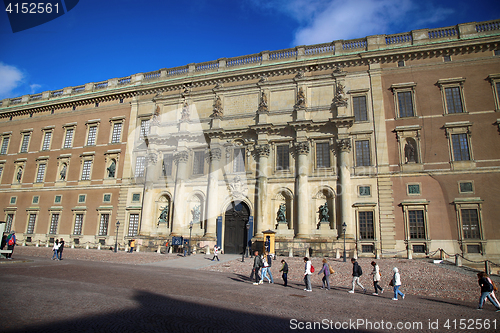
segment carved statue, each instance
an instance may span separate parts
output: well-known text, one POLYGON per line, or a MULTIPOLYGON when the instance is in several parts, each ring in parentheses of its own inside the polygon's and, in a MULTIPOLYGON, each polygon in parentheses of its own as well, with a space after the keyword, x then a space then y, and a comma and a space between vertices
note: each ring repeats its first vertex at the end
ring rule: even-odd
POLYGON ((333 101, 337 107, 342 106, 346 107, 347 105, 347 99, 345 96, 344 89, 345 87, 340 83, 338 83, 336 89, 336 93, 333 101))
POLYGON ((193 218, 192 223, 193 221, 193 224, 199 223, 200 221, 201 212, 200 209, 201 208, 200 205, 196 205, 191 211, 193 218))
POLYGON ((189 115, 190 117, 189 110, 189 104, 186 102, 184 102, 181 113, 181 122, 185 121, 189 121, 189 115))
POLYGON ((277 222, 280 223, 287 223, 286 216, 286 205, 285 203, 281 203, 277 214, 277 222))
POLYGON ((66 178, 67 169, 67 165, 65 164, 63 164, 63 166, 60 172, 60 180, 63 180, 63 182, 66 178))
POLYGON ((114 178, 115 177, 116 163, 113 159, 110 165, 107 169, 108 173, 108 177, 110 178, 114 178))
POLYGON ((263 90, 261 94, 261 99, 259 105, 258 110, 262 112, 263 111, 268 111, 267 96, 263 90))
POLYGON ((168 203, 164 208, 163 206, 162 212, 160 214, 158 223, 168 223, 168 214, 169 210, 168 203))
POLYGON ((213 106, 213 112, 211 116, 213 118, 218 118, 223 116, 222 102, 219 96, 216 96, 213 106))
POLYGON ((326 204, 320 206, 319 208, 320 222, 329 222, 329 213, 328 215, 329 210, 327 206, 327 203, 324 203, 326 204))
POLYGON ((21 182, 22 174, 22 167, 19 167, 18 172, 16 177, 19 184, 21 182))
POLYGON ((415 149, 413 145, 409 142, 406 142, 404 149, 405 159, 405 163, 414 163, 416 162, 415 153, 415 149))
POLYGON ((296 107, 304 107, 306 106, 306 102, 305 95, 304 91, 302 87, 300 87, 298 92, 297 94, 297 98, 296 107))

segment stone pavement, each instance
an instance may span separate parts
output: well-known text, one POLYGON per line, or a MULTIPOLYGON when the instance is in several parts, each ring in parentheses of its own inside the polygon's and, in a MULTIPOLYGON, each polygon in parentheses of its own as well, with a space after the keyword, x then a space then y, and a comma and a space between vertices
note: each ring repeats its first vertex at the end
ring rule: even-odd
MULTIPOLYGON (((139 253, 127 254, 93 250, 69 250, 64 261, 52 261, 49 256, 34 256, 43 249, 20 249, 12 262, 0 265, 1 297, 0 325, 3 332, 254 332, 286 332, 313 325, 317 328, 338 328, 345 331, 383 332, 387 331, 418 332, 446 332, 455 327, 461 331, 491 332, 500 330, 500 316, 488 302, 482 311, 475 310, 477 298, 463 301, 408 293, 404 300, 392 301, 390 291, 378 296, 363 293, 347 294, 348 283, 337 284, 329 291, 320 290, 317 282, 313 284, 313 292, 305 292, 302 281, 297 279, 290 282, 290 287, 286 288, 277 283, 254 286, 245 274, 229 271, 209 271, 220 269, 233 269, 240 260, 230 260, 222 263, 209 261, 202 255, 186 258, 139 253), (213 265, 202 269, 190 269, 168 266, 165 261, 184 263, 192 268, 203 259, 213 265), (141 256, 150 258, 146 264, 133 261, 141 256), (74 256, 87 258, 90 253, 93 260, 69 258, 74 256), (128 259, 127 263, 112 262, 128 259), (31 251, 31 256, 23 254, 31 251)), ((246 260, 243 267, 247 273, 253 261, 246 260)), ((275 273, 276 283, 280 280, 275 273)))

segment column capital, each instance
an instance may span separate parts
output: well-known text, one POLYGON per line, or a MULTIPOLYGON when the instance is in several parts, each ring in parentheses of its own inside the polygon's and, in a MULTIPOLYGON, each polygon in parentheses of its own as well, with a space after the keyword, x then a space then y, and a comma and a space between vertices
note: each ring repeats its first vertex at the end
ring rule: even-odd
POLYGON ((174 153, 174 159, 175 163, 179 164, 180 163, 185 163, 188 161, 189 155, 187 151, 176 151, 178 152, 174 153))
POLYGON ((215 161, 213 160, 219 161, 221 158, 222 154, 222 150, 219 148, 213 148, 209 149, 207 156, 210 162, 211 161, 215 161))
POLYGON ((269 157, 270 153, 270 148, 269 144, 261 144, 255 146, 255 153, 260 157, 269 157))
POLYGON ((337 145, 339 148, 341 152, 350 152, 352 148, 351 138, 343 138, 341 139, 337 139, 337 145))
POLYGON ((295 142, 295 147, 296 153, 299 155, 303 155, 301 154, 307 155, 310 151, 310 147, 309 142, 298 142, 296 144, 295 142))

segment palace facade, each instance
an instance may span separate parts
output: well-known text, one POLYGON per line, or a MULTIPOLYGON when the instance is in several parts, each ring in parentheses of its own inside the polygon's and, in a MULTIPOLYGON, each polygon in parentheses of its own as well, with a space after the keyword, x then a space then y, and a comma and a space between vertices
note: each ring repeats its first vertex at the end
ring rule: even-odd
POLYGON ((3 100, 0 105, 0 206, 8 230, 16 230, 20 243, 43 246, 61 237, 75 247, 126 246, 127 239, 137 238, 140 250, 157 250, 174 236, 190 237, 197 247, 220 245, 226 253, 241 253, 248 241, 260 248, 266 231, 275 234, 277 254, 339 256, 345 242, 349 256, 424 256, 440 249, 472 259, 500 259, 500 230, 497 215, 500 200, 500 21, 466 23, 439 29, 424 29, 393 35, 377 35, 359 39, 299 47, 189 65, 3 100))

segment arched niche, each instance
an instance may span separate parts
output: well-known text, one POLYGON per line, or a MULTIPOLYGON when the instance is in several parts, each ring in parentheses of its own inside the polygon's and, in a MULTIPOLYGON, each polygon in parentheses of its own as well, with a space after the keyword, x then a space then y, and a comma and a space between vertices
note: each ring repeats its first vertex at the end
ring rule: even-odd
POLYGON ((314 204, 315 212, 315 226, 317 230, 321 223, 328 223, 328 226, 332 229, 337 229, 336 208, 335 202, 336 196, 335 192, 332 188, 324 186, 326 187, 321 187, 316 190, 314 195, 312 199, 314 204), (327 209, 328 217, 325 220, 323 215, 322 217, 321 211, 325 204, 327 209))

